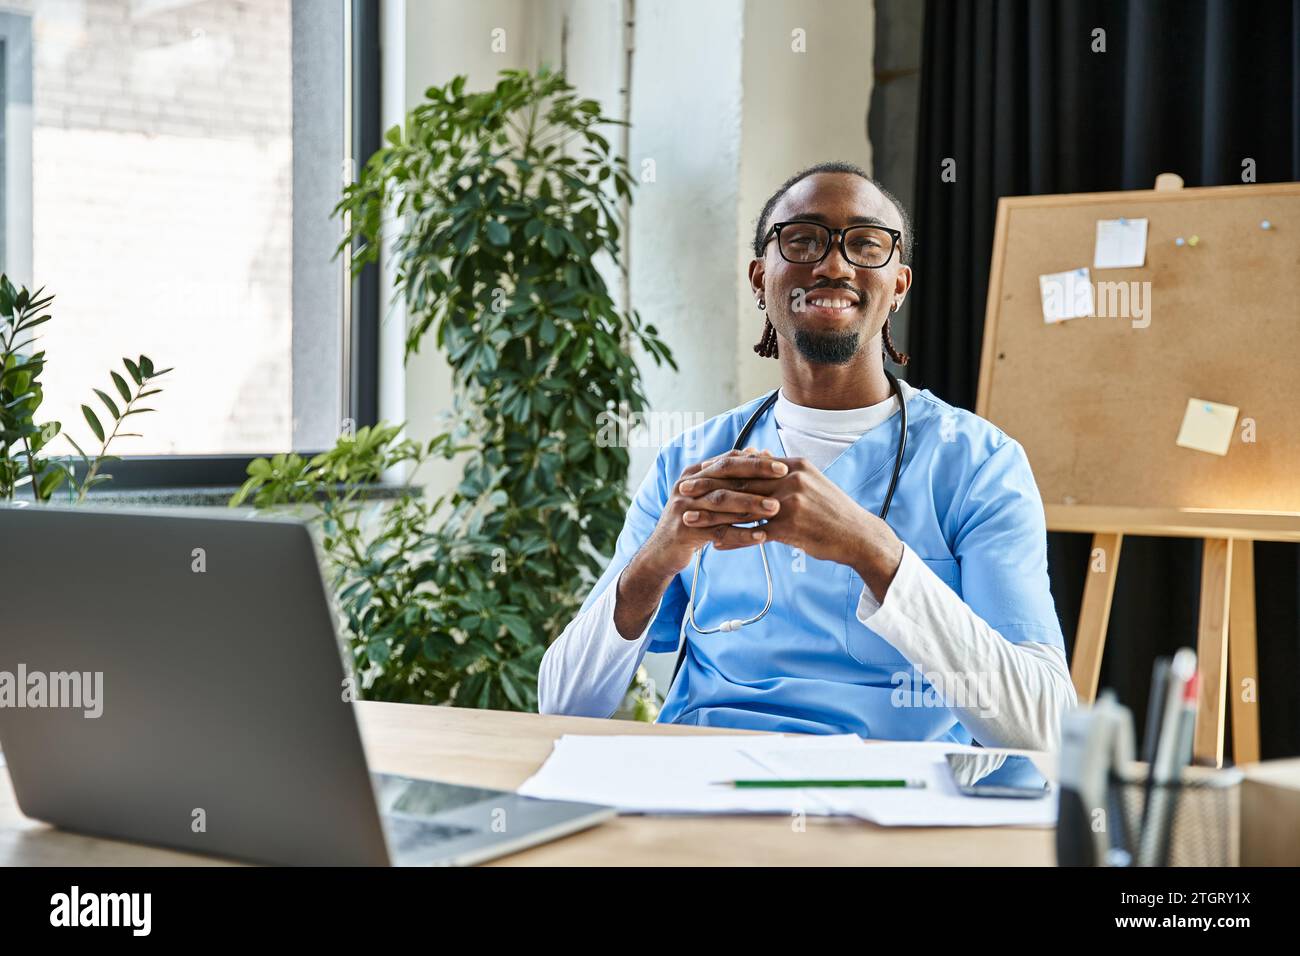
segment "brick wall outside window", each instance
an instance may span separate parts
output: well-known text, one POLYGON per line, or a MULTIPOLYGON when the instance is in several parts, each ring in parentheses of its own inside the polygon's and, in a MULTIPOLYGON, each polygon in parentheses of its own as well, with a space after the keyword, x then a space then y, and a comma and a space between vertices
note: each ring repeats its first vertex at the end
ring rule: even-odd
POLYGON ((174 366, 153 414, 131 419, 145 437, 122 441, 118 454, 212 454, 284 449, 291 445, 292 101, 290 0, 0 0, 3 8, 33 14, 33 279, 55 294, 55 320, 47 324, 47 417, 60 420, 88 451, 93 443, 77 406, 94 403, 92 386, 112 392, 108 371, 124 355, 149 354, 159 366, 174 366))

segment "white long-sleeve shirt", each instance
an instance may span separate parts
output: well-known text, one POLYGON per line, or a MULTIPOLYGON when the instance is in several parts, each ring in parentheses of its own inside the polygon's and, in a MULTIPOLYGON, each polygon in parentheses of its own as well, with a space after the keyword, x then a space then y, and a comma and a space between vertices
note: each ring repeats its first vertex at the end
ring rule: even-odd
MULTIPOLYGON (((921 692, 922 677, 977 741, 987 746, 1050 750, 1059 745, 1061 714, 1077 700, 1063 651, 1051 644, 1008 641, 980 617, 905 544, 900 565, 881 603, 864 583, 856 611, 857 619, 892 645, 917 671, 916 687, 900 687, 900 693, 921 692), (964 682, 945 681, 941 675, 968 674, 964 682)), ((546 652, 539 671, 539 711, 546 713, 609 717, 617 708, 646 652, 648 628, 634 640, 624 639, 614 622, 618 588, 616 581, 586 610, 578 614, 546 652)), ((780 394, 773 410, 782 444, 790 457, 804 457, 822 470, 868 430, 887 420, 897 410, 896 398, 862 409, 826 410, 796 406, 780 394)), ((905 401, 916 390, 901 381, 905 401)))

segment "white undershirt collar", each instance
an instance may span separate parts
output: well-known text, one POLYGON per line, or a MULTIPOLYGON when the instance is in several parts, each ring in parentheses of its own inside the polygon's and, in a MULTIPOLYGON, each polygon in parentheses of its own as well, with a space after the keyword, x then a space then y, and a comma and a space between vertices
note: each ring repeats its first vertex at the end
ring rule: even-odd
MULTIPOLYGON (((774 410, 776 421, 779 429, 792 429, 808 435, 833 440, 856 439, 872 428, 886 421, 898 411, 898 401, 892 394, 882 402, 859 408, 839 410, 819 409, 798 405, 788 400, 782 388, 778 394, 774 410)), ((900 386, 905 401, 917 390, 900 378, 900 386)))

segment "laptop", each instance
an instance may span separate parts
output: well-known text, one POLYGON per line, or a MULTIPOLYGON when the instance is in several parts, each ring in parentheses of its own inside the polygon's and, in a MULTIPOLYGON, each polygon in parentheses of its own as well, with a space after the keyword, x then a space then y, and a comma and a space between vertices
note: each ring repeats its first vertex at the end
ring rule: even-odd
POLYGON ((0 508, 0 739, 19 807, 25 815, 67 830, 256 862, 286 865, 449 865, 481 862, 594 826, 614 815, 610 807, 526 798, 513 793, 370 772, 350 698, 341 645, 310 532, 300 521, 246 517, 236 512, 139 512, 30 506, 0 508))

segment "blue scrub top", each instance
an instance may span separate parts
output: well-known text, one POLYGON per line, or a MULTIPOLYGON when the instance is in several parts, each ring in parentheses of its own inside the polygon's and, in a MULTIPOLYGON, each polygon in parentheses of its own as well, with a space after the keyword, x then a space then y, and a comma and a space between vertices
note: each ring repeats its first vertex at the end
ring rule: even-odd
MULTIPOLYGON (((801 733, 854 733, 866 738, 971 742, 971 736, 947 707, 897 706, 904 686, 909 701, 935 698, 904 656, 856 618, 863 581, 850 567, 815 559, 779 542, 766 543, 773 581, 773 607, 762 620, 730 633, 699 634, 684 621, 693 568, 691 563, 671 581, 649 630, 649 652, 675 651, 684 632, 688 654, 657 718, 661 722, 801 733)), ((1065 648, 1047 574, 1045 517, 1024 448, 992 424, 923 390, 908 400, 908 438, 903 468, 887 520, 897 535, 986 622, 1012 643, 1037 642, 1065 648)), ((728 452, 762 396, 683 434, 662 449, 632 501, 613 559, 583 604, 587 608, 612 584, 655 528, 673 486, 688 464, 728 452)), ((725 552, 706 549, 696 590, 697 622, 707 629, 726 619, 753 617, 762 607, 767 593, 760 555, 757 547, 725 552)), ((880 511, 897 451, 900 417, 898 413, 867 432, 826 468, 824 474, 873 515, 880 511)), ((770 409, 755 426, 746 444, 786 457, 770 409)))

